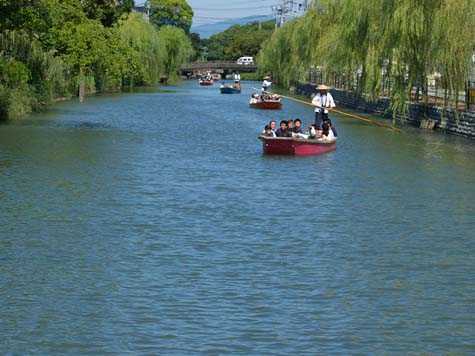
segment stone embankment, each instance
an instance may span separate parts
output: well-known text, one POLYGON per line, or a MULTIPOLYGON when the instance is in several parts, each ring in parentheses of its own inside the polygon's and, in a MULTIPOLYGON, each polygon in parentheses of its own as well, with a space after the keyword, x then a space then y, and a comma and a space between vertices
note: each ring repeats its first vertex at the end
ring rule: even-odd
MULTIPOLYGON (((471 111, 465 112, 456 112, 452 110, 446 110, 436 107, 426 107, 421 104, 410 104, 407 115, 401 118, 410 125, 426 129, 432 129, 475 139, 475 112, 471 111)), ((337 104, 350 109, 383 116, 391 119, 390 102, 388 98, 382 98, 375 101, 371 101, 347 91, 336 89, 332 89, 332 94, 337 104)), ((315 91, 315 85, 309 84, 300 84, 295 89, 296 94, 310 97, 315 91)))

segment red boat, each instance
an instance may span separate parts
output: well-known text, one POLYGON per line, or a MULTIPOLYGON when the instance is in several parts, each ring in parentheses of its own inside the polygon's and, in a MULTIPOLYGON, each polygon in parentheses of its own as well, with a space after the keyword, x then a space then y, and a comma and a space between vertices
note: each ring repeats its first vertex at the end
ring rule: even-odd
POLYGON ((215 82, 211 79, 207 80, 209 79, 200 79, 199 82, 200 86, 212 86, 214 83, 215 82))
POLYGON ((336 150, 336 141, 327 142, 314 139, 310 139, 279 137, 273 137, 259 136, 259 138, 263 144, 263 150, 265 154, 274 155, 289 155, 304 156, 319 155, 336 150))
POLYGON ((260 101, 250 102, 250 107, 258 109, 269 110, 279 110, 282 108, 282 104, 281 100, 268 100, 264 101, 260 101))
POLYGON ((267 92, 261 94, 257 93, 253 93, 249 103, 252 108, 268 110, 280 110, 282 107, 282 97, 276 94, 274 94, 267 92))

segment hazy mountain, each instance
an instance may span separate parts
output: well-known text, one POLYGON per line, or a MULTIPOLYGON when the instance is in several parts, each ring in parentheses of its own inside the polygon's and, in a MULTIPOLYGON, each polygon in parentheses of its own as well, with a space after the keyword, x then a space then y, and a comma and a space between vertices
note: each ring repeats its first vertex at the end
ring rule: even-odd
POLYGON ((237 24, 242 25, 258 21, 266 21, 274 18, 271 16, 252 16, 248 17, 227 20, 211 24, 207 24, 195 26, 192 26, 191 31, 199 34, 201 38, 207 38, 216 33, 222 32, 232 26, 237 24))

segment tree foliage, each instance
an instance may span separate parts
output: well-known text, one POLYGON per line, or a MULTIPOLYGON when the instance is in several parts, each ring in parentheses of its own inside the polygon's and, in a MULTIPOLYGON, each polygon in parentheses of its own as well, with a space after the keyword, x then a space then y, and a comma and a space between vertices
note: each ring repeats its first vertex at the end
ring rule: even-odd
POLYGON ((182 64, 190 58, 193 52, 191 43, 184 31, 180 28, 172 26, 164 26, 160 28, 158 35, 158 40, 161 50, 160 52, 164 54, 163 61, 163 70, 162 72, 165 78, 169 80, 174 80, 182 64))
POLYGON ((245 25, 235 25, 224 31, 214 35, 206 40, 202 40, 202 46, 207 48, 208 52, 208 60, 235 60, 242 56, 256 56, 260 51, 262 43, 269 39, 273 31, 275 26, 273 21, 270 21, 262 23, 257 23, 257 22, 245 25))
POLYGON ((128 0, 119 1, 113 0, 22 0, 18 1, 0 0, 0 30, 0 119, 18 117, 32 110, 40 108, 52 102, 55 98, 99 91, 115 91, 139 85, 155 85, 163 76, 172 79, 176 78, 176 72, 192 53, 190 41, 182 29, 164 27, 163 32, 148 22, 139 14, 129 12, 133 2, 128 0))
POLYGON ((125 14, 130 13, 134 5, 134 0, 82 0, 82 5, 85 13, 89 18, 99 20, 104 26, 109 27, 119 20, 120 17, 125 14))
POLYGON ((319 68, 323 73, 323 80, 329 80, 337 76, 346 78, 349 88, 374 97, 379 96, 384 88, 388 89, 395 115, 405 110, 412 91, 427 92, 427 76, 435 72, 441 73, 447 88, 454 92, 464 89, 470 69, 472 55, 475 48, 475 0, 351 0, 343 1, 321 0, 314 2, 313 6, 304 17, 291 22, 279 29, 265 44, 259 56, 260 69, 262 73, 271 73, 282 85, 288 85, 294 82, 305 80, 310 68, 319 68))
POLYGON ((193 15, 193 10, 186 0, 149 0, 148 3, 150 7, 150 15, 152 23, 159 28, 163 26, 173 26, 181 28, 188 34, 192 23, 193 15))

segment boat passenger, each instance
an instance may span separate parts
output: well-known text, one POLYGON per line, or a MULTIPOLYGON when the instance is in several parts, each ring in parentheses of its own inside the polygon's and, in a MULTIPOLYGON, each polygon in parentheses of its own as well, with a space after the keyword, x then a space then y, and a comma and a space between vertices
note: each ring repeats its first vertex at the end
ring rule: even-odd
POLYGON ((332 130, 335 137, 338 137, 338 134, 335 127, 332 122, 330 118, 327 117, 325 120, 324 118, 323 125, 325 122, 328 123, 331 129, 332 130))
POLYGON ((287 126, 289 131, 292 132, 293 132, 294 126, 294 121, 291 119, 287 121, 287 126))
POLYGON ((317 94, 313 97, 312 103, 315 107, 315 125, 318 127, 322 127, 323 121, 328 118, 328 114, 331 109, 336 107, 332 94, 327 91, 331 88, 325 85, 319 85, 317 88, 317 94))
POLYGON ((293 132, 297 134, 302 134, 303 132, 302 127, 302 123, 300 119, 296 119, 294 122, 293 132))
POLYGON ((269 125, 274 133, 276 132, 276 122, 275 120, 271 120, 269 123, 269 125))
POLYGON ((289 137, 291 136, 291 132, 288 131, 287 121, 283 120, 280 123, 280 128, 275 132, 277 137, 289 137))
POLYGON ((321 127, 316 127, 316 125, 314 124, 312 124, 309 129, 309 138, 314 139, 318 139, 322 137, 322 131, 321 127))
POLYGON ((326 140, 331 141, 335 140, 335 136, 328 122, 324 122, 322 126, 322 138, 326 140))
POLYGON ((276 122, 275 120, 271 120, 265 127, 261 134, 265 136, 272 137, 276 137, 276 122))
POLYGON ((276 137, 276 136, 275 132, 271 129, 270 125, 266 125, 262 134, 263 136, 270 137, 276 137))
POLYGON ((308 130, 309 134, 309 138, 314 139, 315 139, 317 134, 316 132, 316 128, 314 124, 310 125, 310 126, 308 130))

